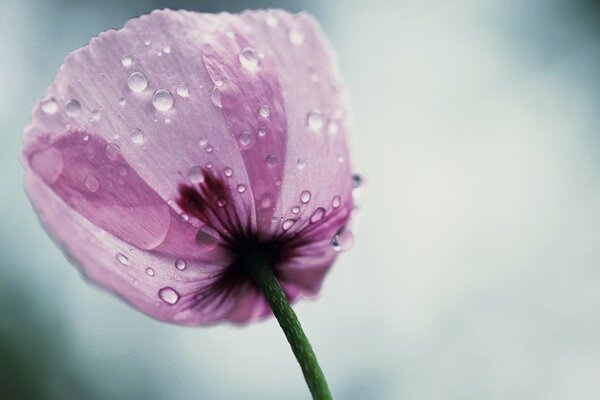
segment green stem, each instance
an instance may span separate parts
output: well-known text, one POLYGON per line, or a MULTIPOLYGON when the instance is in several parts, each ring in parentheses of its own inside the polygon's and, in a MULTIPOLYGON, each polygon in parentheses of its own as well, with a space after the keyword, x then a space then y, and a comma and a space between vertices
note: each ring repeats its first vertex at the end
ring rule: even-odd
POLYGON ((256 284, 262 289, 269 304, 286 337, 301 368, 306 382, 314 400, 328 400, 332 399, 327 383, 309 341, 303 331, 301 325, 284 292, 277 280, 270 265, 268 257, 265 253, 258 252, 246 258, 245 264, 256 284))

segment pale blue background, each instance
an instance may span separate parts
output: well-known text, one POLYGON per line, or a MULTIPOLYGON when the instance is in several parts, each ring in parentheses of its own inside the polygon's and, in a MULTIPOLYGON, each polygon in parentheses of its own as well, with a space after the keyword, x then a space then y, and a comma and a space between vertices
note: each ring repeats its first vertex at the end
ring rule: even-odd
MULTIPOLYGON (((337 51, 354 109, 356 168, 368 178, 355 248, 340 259, 326 280, 320 300, 301 304, 296 308, 338 399, 521 399, 600 399, 600 8, 595 2, 571 1, 314 1, 306 2, 188 2, 187 8, 210 11, 277 6, 295 11, 307 9, 318 17, 337 51)), ((65 55, 108 27, 121 27, 127 19, 161 6, 180 7, 186 2, 70 1, 0 0, 0 353, 0 393, 21 380, 29 383, 30 392, 13 398, 76 399, 306 399, 308 392, 285 340, 273 319, 241 329, 228 326, 192 329, 162 324, 143 316, 110 295, 85 283, 39 226, 22 189, 22 170, 18 161, 22 131, 33 103, 43 94, 65 55)))

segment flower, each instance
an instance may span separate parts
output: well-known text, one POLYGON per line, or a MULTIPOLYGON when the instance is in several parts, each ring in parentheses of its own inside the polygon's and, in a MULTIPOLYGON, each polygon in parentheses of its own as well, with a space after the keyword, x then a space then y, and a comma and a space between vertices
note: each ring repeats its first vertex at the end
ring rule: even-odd
POLYGON ((43 99, 33 108, 31 123, 25 130, 22 160, 26 171, 26 189, 43 225, 88 279, 117 294, 136 308, 157 319, 190 325, 229 321, 243 323, 271 313, 263 295, 245 272, 242 259, 256 249, 267 253, 276 277, 289 299, 316 294, 337 253, 353 239, 346 228, 353 206, 353 187, 346 136, 348 114, 333 55, 316 22, 306 14, 293 15, 282 11, 248 11, 238 15, 162 10, 128 21, 122 30, 103 32, 86 46, 69 54, 43 99))

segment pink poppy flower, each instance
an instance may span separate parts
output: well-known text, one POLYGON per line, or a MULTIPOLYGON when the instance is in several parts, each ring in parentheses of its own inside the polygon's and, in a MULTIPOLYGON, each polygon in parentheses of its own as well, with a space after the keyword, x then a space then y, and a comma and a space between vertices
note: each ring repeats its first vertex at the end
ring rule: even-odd
POLYGON ((69 54, 44 98, 33 109, 31 122, 25 131, 22 161, 26 171, 26 190, 44 226, 88 279, 108 289, 151 317, 179 324, 204 324, 227 320, 240 324, 269 314, 271 309, 245 270, 243 258, 258 249, 267 254, 275 275, 289 300, 316 294, 338 251, 348 247, 352 239, 347 227, 351 213, 353 185, 346 136, 348 114, 333 55, 317 24, 306 14, 293 15, 280 11, 250 11, 237 15, 223 14, 215 15, 165 10, 130 20, 123 29, 104 32, 84 47, 69 54))

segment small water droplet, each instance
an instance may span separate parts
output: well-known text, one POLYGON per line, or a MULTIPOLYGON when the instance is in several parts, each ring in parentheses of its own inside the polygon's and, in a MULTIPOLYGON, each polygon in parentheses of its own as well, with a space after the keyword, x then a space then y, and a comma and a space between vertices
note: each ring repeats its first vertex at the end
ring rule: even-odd
POLYGON ((221 80, 216 80, 213 82, 215 86, 220 87, 224 86, 224 82, 221 80))
POLYGON ((205 146, 208 142, 208 139, 204 137, 200 137, 199 142, 198 140, 198 144, 201 146, 205 146))
POLYGON ((167 45, 163 47, 163 52, 166 54, 170 54, 171 52, 171 47, 167 45))
POLYGON ((339 208, 341 204, 341 200, 340 196, 335 195, 332 201, 332 207, 335 209, 339 208))
POLYGON ((233 171, 232 168, 228 167, 226 167, 225 166, 224 171, 225 176, 230 177, 233 175, 233 171))
POLYGON ((239 184, 237 187, 237 192, 240 193, 244 193, 246 190, 246 186, 242 184, 239 184))
POLYGON ((220 240, 220 236, 218 232, 214 229, 208 226, 204 225, 198 231, 195 238, 196 244, 204 251, 211 251, 216 247, 220 240))
POLYGON ((74 118, 80 115, 81 110, 81 106, 79 102, 76 100, 72 99, 65 102, 65 111, 66 115, 72 118, 74 118))
POLYGON ((43 112, 49 115, 51 115, 55 114, 58 110, 58 104, 54 98, 50 98, 42 102, 41 107, 43 112))
POLYGON ((99 187, 99 181, 94 175, 90 174, 84 178, 84 185, 89 191, 93 193, 98 191, 99 187))
POLYGON ((153 268, 149 267, 145 269, 145 272, 147 275, 152 277, 155 276, 155 270, 154 272, 153 268))
POLYGON ((189 90, 187 86, 182 84, 182 85, 177 86, 176 91, 177 94, 181 97, 185 98, 189 97, 189 90))
POLYGON ((305 38, 304 34, 301 31, 294 29, 290 31, 288 36, 291 43, 295 45, 299 45, 303 43, 305 38))
POLYGON ((267 132, 267 131, 266 127, 260 127, 257 132, 259 137, 262 137, 266 136, 267 132))
POLYGON ((264 118, 268 118, 270 115, 270 107, 267 105, 262 105, 259 109, 259 115, 264 118))
POLYGON ((152 103, 155 108, 160 111, 166 111, 172 108, 174 100, 172 94, 168 90, 162 89, 158 89, 160 90, 155 91, 152 98, 152 103))
POLYGON ((283 221, 282 227, 284 231, 286 231, 290 229, 294 224, 296 221, 297 220, 289 219, 284 222, 283 221))
POLYGON ((121 97, 120 99, 119 97, 118 104, 122 106, 123 106, 127 103, 126 102, 125 98, 121 97))
POLYGON ((311 197, 311 192, 306 190, 301 193, 300 199, 303 204, 307 204, 310 201, 311 197))
POLYGON ((208 162, 205 164, 206 168, 211 169, 213 168, 213 164, 212 162, 208 162))
POLYGON ((259 63, 259 56, 256 50, 252 48, 245 48, 240 51, 238 57, 239 61, 242 66, 243 67, 249 70, 255 70, 259 63))
POLYGON ((178 301, 180 297, 179 295, 173 288, 169 287, 164 287, 159 290, 158 294, 161 300, 170 305, 175 305, 178 301))
POLYGON ((128 78, 128 86, 130 90, 137 93, 141 92, 147 88, 148 84, 147 78, 143 73, 139 72, 133 72, 128 78))
POLYGON ((216 107, 220 108, 222 107, 220 91, 217 86, 216 84, 212 91, 211 96, 211 101, 216 107))
POLYGON ((322 220, 325 214, 325 209, 321 207, 320 207, 316 209, 310 218, 310 223, 316 223, 322 220))
POLYGON ((266 161, 268 165, 268 166, 272 167, 276 166, 278 162, 278 158, 276 155, 272 154, 271 154, 266 157, 266 161))
POLYGON ((150 46, 152 42, 148 39, 145 39, 144 41, 144 45, 148 47, 149 46, 150 46))
POLYGON ((141 130, 139 129, 135 129, 131 131, 131 139, 134 144, 140 145, 144 143, 144 136, 141 130))
POLYGON ((266 193, 261 197, 260 204, 260 205, 262 209, 266 209, 271 207, 273 201, 270 194, 266 193))
POLYGON ((298 169, 304 169, 306 167, 306 163, 304 159, 298 159, 297 161, 297 165, 298 169))
POLYGON ((179 270, 184 270, 187 266, 186 261, 182 259, 177 259, 175 263, 175 267, 179 270))
POLYGON ((120 264, 121 263, 123 265, 130 265, 130 262, 128 258, 122 253, 117 253, 116 257, 120 264))
POLYGON ((133 64, 133 60, 131 56, 126 55, 121 58, 121 65, 124 67, 129 67, 133 64))
POLYGON ((188 174, 188 178, 191 182, 195 184, 200 183, 204 181, 204 176, 202 172, 202 168, 199 166, 194 166, 189 169, 188 174))
POLYGON ((300 207, 296 206, 294 206, 293 208, 292 206, 291 212, 294 214, 298 214, 300 211, 300 207))
POLYGON ((314 130, 318 130, 322 128, 324 122, 323 120, 323 116, 321 111, 317 109, 312 109, 307 115, 307 124, 309 128, 314 130))
POLYGON ((244 150, 246 150, 253 146, 254 140, 254 139, 252 135, 249 131, 243 131, 239 136, 239 140, 240 148, 244 150))
POLYGON ((217 199, 217 206, 222 208, 226 206, 227 204, 227 200, 225 198, 221 197, 217 199))
POLYGON ((342 227, 337 231, 332 240, 331 243, 335 251, 339 252, 343 252, 351 249, 353 245, 354 241, 353 237, 352 232, 344 227, 342 227))
POLYGON ((206 150, 205 148, 206 153, 212 153, 214 149, 215 148, 211 145, 206 146, 206 150))
POLYGON ((118 157, 120 150, 118 146, 114 144, 110 143, 105 146, 105 154, 106 158, 112 161, 115 161, 118 157))

